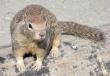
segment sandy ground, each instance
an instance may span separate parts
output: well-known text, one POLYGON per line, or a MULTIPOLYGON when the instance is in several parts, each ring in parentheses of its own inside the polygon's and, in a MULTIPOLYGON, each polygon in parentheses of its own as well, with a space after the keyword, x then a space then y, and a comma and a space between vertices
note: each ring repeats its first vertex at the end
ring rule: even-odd
MULTIPOLYGON (((55 14, 58 19, 58 20, 69 21, 73 21, 77 22, 81 24, 87 25, 89 26, 98 28, 105 32, 107 38, 106 41, 106 49, 102 48, 101 48, 94 43, 88 40, 86 40, 71 36, 65 36, 67 35, 62 36, 62 40, 60 50, 61 54, 62 55, 55 59, 53 59, 50 55, 44 60, 44 64, 42 68, 39 72, 28 71, 22 74, 18 72, 13 64, 14 62, 15 64, 15 60, 12 55, 12 51, 11 48, 0 49, 0 65, 1 63, 0 70, 0 76, 44 76, 106 76, 108 75, 103 75, 102 65, 100 65, 100 59, 98 62, 97 55, 98 57, 100 53, 101 55, 101 57, 106 65, 108 70, 107 72, 109 72, 110 67, 109 52, 110 36, 109 32, 110 26, 110 0, 0 0, 0 42, 0 46, 10 44, 11 42, 9 27, 10 26, 10 22, 12 18, 18 10, 22 9, 24 7, 29 4, 37 4, 42 5, 50 10, 55 14), (3 67, 4 65, 5 67, 5 68, 3 67)), ((32 61, 32 57, 25 59, 25 61, 32 61)))

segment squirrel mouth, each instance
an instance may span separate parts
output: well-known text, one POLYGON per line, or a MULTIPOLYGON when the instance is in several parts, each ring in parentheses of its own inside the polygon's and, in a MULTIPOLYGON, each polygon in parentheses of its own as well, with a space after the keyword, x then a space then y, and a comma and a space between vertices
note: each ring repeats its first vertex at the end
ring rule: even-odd
POLYGON ((38 42, 41 42, 45 40, 46 39, 42 37, 39 39, 34 39, 38 42))

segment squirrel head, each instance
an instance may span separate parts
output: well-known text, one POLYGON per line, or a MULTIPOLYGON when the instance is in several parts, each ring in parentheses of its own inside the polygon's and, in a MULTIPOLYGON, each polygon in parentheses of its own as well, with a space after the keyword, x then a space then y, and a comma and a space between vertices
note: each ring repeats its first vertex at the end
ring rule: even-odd
POLYGON ((45 20, 40 17, 42 16, 33 16, 29 15, 25 17, 23 23, 24 21, 23 27, 21 28, 25 28, 23 30, 23 34, 27 37, 37 41, 41 41, 45 39, 46 35, 46 29, 47 29, 46 25, 46 21, 45 20))

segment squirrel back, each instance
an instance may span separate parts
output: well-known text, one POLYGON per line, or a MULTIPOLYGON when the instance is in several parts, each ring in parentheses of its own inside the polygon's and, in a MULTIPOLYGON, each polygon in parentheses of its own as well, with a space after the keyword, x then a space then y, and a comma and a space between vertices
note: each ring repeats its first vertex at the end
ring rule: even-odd
POLYGON ((71 35, 79 37, 86 39, 89 39, 95 41, 103 41, 104 39, 104 37, 103 32, 102 32, 98 29, 97 28, 89 27, 88 26, 79 24, 74 22, 68 21, 58 21, 59 28, 61 29, 61 33, 64 34, 71 35))

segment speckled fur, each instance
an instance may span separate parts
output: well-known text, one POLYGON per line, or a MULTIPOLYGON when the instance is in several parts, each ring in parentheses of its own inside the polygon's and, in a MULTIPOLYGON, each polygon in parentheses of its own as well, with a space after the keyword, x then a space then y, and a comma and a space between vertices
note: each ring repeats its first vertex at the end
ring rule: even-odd
POLYGON ((89 27, 85 25, 83 25, 70 21, 58 21, 58 25, 60 25, 58 27, 62 29, 61 33, 64 34, 72 35, 75 36, 80 37, 85 39, 89 39, 95 41, 103 41, 104 39, 103 31, 102 33, 101 30, 97 29, 98 28, 89 27))

